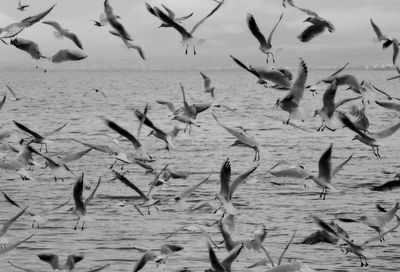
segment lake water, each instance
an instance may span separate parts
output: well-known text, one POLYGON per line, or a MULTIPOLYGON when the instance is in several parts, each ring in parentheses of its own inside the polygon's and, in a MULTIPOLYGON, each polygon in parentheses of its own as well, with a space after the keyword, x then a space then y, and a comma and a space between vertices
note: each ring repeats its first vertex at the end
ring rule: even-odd
MULTIPOLYGON (((148 137, 149 129, 144 126, 141 138, 149 154, 157 160, 153 164, 158 170, 168 163, 171 169, 193 172, 186 180, 172 179, 160 189, 156 188, 154 197, 162 200, 158 211, 151 207, 150 216, 144 208, 142 217, 134 208, 133 203, 141 203, 136 193, 118 181, 108 181, 112 176, 109 167, 113 161, 113 157, 94 150, 79 160, 68 165, 75 174, 85 173, 85 183, 93 189, 100 175, 103 182, 87 211, 92 220, 86 223, 85 230, 73 230, 77 218, 66 210, 73 206, 72 191, 76 178, 72 174, 63 181, 54 182, 51 171, 37 167, 33 171, 34 181, 21 181, 17 173, 3 169, 0 188, 23 206, 28 205, 31 212, 39 212, 71 199, 68 205, 46 216, 49 220, 36 230, 31 228, 32 218, 25 213, 8 231, 8 239, 13 242, 36 232, 34 237, 17 249, 0 256, 0 271, 14 271, 7 261, 38 271, 51 271, 50 266, 36 258, 39 253, 58 253, 63 263, 68 254, 82 254, 86 257, 76 267, 76 272, 109 263, 113 266, 104 271, 131 271, 141 255, 133 246, 144 247, 157 250, 166 242, 182 245, 184 250, 168 257, 167 272, 186 267, 193 271, 203 271, 210 266, 205 238, 201 234, 182 231, 166 241, 165 236, 186 224, 209 224, 218 217, 210 211, 179 211, 173 204, 173 196, 205 178, 212 171, 211 179, 187 199, 192 205, 207 200, 217 209, 218 203, 214 196, 219 190, 219 170, 226 157, 231 160, 233 178, 253 165, 253 149, 230 146, 235 139, 214 121, 209 110, 197 116, 196 121, 201 127, 193 127, 191 134, 181 133, 176 140, 176 149, 169 152, 164 149, 164 143, 152 136, 148 137), (129 200, 124 208, 114 205, 124 198, 129 200)), ((350 217, 379 213, 375 208, 376 201, 389 208, 399 199, 399 191, 373 192, 369 187, 392 179, 393 175, 381 172, 399 170, 400 144, 399 132, 392 136, 380 150, 382 158, 376 158, 368 146, 350 139, 355 135, 347 129, 319 132, 314 131, 320 124, 320 117, 312 118, 314 110, 321 106, 323 87, 315 97, 306 91, 303 103, 307 122, 296 124, 309 128, 309 133, 263 116, 265 114, 286 120, 287 113, 274 107, 275 101, 286 93, 257 85, 255 77, 242 70, 228 71, 205 71, 216 87, 216 101, 236 109, 237 114, 218 107, 212 110, 222 123, 232 127, 240 125, 262 145, 260 166, 236 192, 233 201, 239 212, 236 221, 234 237, 248 240, 261 223, 269 230, 264 244, 276 261, 294 230, 296 243, 318 228, 311 219, 312 214, 329 221, 338 213, 345 213, 350 217), (320 188, 305 188, 303 180, 273 177, 266 171, 276 162, 283 159, 302 164, 312 173, 317 173, 319 157, 334 142, 332 162, 335 166, 353 153, 353 159, 332 181, 340 193, 328 193, 326 200, 319 200, 320 188)), ((50 71, 46 73, 35 71, 2 71, 0 76, 15 89, 21 100, 15 101, 7 100, 1 111, 3 130, 14 129, 13 120, 23 123, 36 132, 43 133, 68 122, 65 128, 50 138, 54 142, 48 146, 50 154, 75 152, 86 148, 70 138, 134 152, 132 145, 124 140, 117 147, 105 134, 117 137, 98 117, 103 117, 113 120, 136 135, 138 122, 131 108, 143 109, 147 102, 150 106, 148 115, 161 129, 170 130, 175 125, 184 126, 171 120, 170 112, 154 100, 167 100, 181 106, 180 82, 184 85, 189 103, 211 102, 209 95, 203 92, 202 80, 199 71, 160 71, 142 72, 125 70, 101 71, 50 71), (90 88, 99 88, 107 94, 107 100, 94 91, 82 96, 90 88)), ((329 244, 308 245, 294 244, 290 246, 284 261, 299 260, 318 271, 400 271, 398 230, 382 243, 376 242, 365 248, 375 257, 368 259, 369 268, 360 268, 359 258, 352 254, 344 255, 337 246, 329 244)), ((366 107, 371 131, 378 131, 399 121, 398 114, 379 107, 373 102, 366 107)), ((385 81, 395 72, 355 70, 351 72, 360 80, 368 80, 395 96, 400 86, 398 81, 385 81)), ((146 192, 154 176, 145 174, 142 168, 134 164, 123 167, 130 171, 125 175, 146 192)), ((357 243, 376 235, 375 231, 360 223, 340 223, 357 243)), ((233 271, 266 271, 263 267, 245 269, 248 265, 264 257, 260 251, 242 257, 232 267, 233 271)), ((19 211, 1 198, 0 220, 4 222, 19 211)), ((310 70, 308 84, 332 72, 310 70)), ((216 225, 205 228, 216 242, 223 240, 216 225)), ((352 92, 340 87, 337 93, 339 98, 354 96, 352 92)), ((23 134, 19 132, 6 140, 16 146, 23 134)), ((142 271, 154 271, 157 267, 150 261, 142 271)), ((226 250, 222 248, 216 252, 220 258, 226 255, 226 250)), ((375 99, 386 99, 376 93, 375 99)), ((3 84, 0 88, 6 94, 6 89, 3 84)), ((345 105, 343 109, 348 110, 351 106, 345 105)), ((43 159, 34 157, 43 164, 43 159)))

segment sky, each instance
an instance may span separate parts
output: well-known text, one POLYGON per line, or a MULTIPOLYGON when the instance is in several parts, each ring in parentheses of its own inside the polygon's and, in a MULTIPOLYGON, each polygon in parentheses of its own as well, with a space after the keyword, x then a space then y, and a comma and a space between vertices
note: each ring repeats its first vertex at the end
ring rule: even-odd
MULTIPOLYGON (((109 0, 114 12, 121 17, 120 21, 131 35, 136 43, 142 47, 147 58, 144 62, 135 51, 126 49, 120 39, 108 33, 110 26, 95 27, 90 20, 98 20, 103 10, 103 0, 58 0, 55 9, 43 20, 53 20, 58 22, 65 28, 78 35, 89 58, 77 64, 60 64, 64 65, 77 65, 91 67, 111 67, 121 65, 142 69, 193 68, 199 67, 218 68, 227 68, 235 66, 229 55, 233 55, 247 64, 265 65, 266 56, 258 50, 259 44, 249 30, 246 23, 246 13, 252 13, 261 31, 267 37, 283 11, 284 16, 273 37, 272 44, 275 51, 275 66, 287 66, 296 67, 300 56, 305 59, 309 66, 315 67, 324 66, 338 66, 348 62, 355 66, 360 65, 391 64, 392 49, 382 50, 380 44, 372 40, 375 36, 369 21, 371 17, 388 37, 400 37, 400 0, 294 0, 297 5, 314 11, 334 25, 336 30, 332 33, 326 31, 307 43, 300 42, 297 37, 310 23, 302 22, 307 18, 306 14, 292 7, 283 8, 280 0, 226 0, 223 6, 197 29, 193 36, 206 40, 197 50, 197 55, 193 57, 192 50, 185 56, 180 34, 173 28, 158 28, 161 21, 146 10, 145 3, 159 7, 161 3, 174 10, 178 17, 194 12, 193 16, 184 22, 183 26, 189 29, 215 7, 217 3, 211 0, 109 0)), ((54 54, 60 49, 78 49, 69 39, 56 39, 50 26, 40 22, 20 33, 18 37, 36 41, 43 55, 50 56, 54 54)), ((31 5, 23 12, 16 9, 18 0, 2 0, 0 11, 0 28, 47 9, 56 1, 48 0, 21 0, 22 3, 31 5)), ((37 63, 28 54, 13 47, 0 44, 0 66, 37 63)))

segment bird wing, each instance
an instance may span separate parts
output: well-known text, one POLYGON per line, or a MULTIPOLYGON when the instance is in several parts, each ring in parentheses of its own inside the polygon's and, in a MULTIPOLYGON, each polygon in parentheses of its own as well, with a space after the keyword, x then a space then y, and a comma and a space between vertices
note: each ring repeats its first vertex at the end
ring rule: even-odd
POLYGON ((65 163, 78 160, 86 154, 92 150, 92 148, 91 147, 81 151, 72 153, 62 158, 62 162, 65 163))
POLYGON ((77 35, 73 33, 69 32, 65 32, 64 34, 63 32, 63 35, 71 40, 81 49, 83 49, 82 43, 81 42, 77 35))
POLYGON ((307 42, 311 40, 313 38, 320 34, 324 31, 325 27, 323 24, 313 24, 308 27, 298 36, 299 40, 303 42, 307 42))
POLYGON ((240 61, 231 55, 230 56, 235 62, 236 63, 241 67, 254 75, 258 78, 260 75, 253 69, 249 68, 244 64, 240 61))
POLYGON ((164 13, 159 9, 156 7, 155 6, 154 10, 157 16, 161 20, 168 25, 172 27, 178 31, 182 36, 182 37, 191 38, 192 36, 185 28, 180 25, 174 20, 164 13))
POLYGON ((6 83, 5 84, 7 88, 10 92, 12 96, 16 99, 18 98, 14 90, 6 83))
POLYGON ((6 100, 6 95, 4 95, 2 100, 0 102, 0 110, 2 108, 6 100))
POLYGON ((16 242, 12 244, 8 244, 7 246, 0 249, 0 255, 1 255, 5 253, 14 249, 23 243, 32 238, 35 234, 35 233, 26 238, 20 241, 16 242))
POLYGON ((210 78, 201 72, 200 73, 203 79, 204 83, 204 89, 208 89, 210 87, 211 83, 211 82, 210 78))
POLYGON ((323 153, 319 160, 319 170, 318 177, 319 179, 323 179, 323 181, 329 183, 332 177, 332 168, 331 157, 333 144, 331 143, 327 150, 323 153))
POLYGON ((387 37, 383 34, 382 33, 380 29, 374 22, 371 17, 370 22, 377 37, 378 41, 388 40, 387 39, 387 37))
POLYGON ((146 264, 149 260, 154 260, 156 257, 155 253, 151 251, 147 251, 147 252, 143 254, 141 258, 135 265, 133 272, 136 272, 142 269, 146 264))
POLYGON ((157 103, 164 105, 166 105, 169 110, 173 113, 177 110, 176 109, 172 102, 160 100, 156 100, 157 103))
POLYGON ((186 190, 184 191, 176 197, 175 196, 175 200, 180 199, 181 199, 185 198, 191 194, 197 189, 204 183, 208 181, 211 174, 207 177, 207 178, 192 186, 186 190))
POLYGON ((164 5, 165 4, 161 4, 162 7, 167 11, 168 15, 171 19, 175 20, 175 13, 164 5))
POLYGON ((284 256, 292 242, 295 236, 296 232, 293 232, 293 233, 290 239, 286 245, 280 256, 278 260, 278 266, 280 265, 282 261, 284 256))
POLYGON ((194 13, 193 12, 189 14, 188 15, 177 18, 175 18, 175 21, 180 22, 181 22, 191 17, 194 13))
POLYGON ((344 113, 340 113, 339 111, 339 118, 343 124, 344 125, 350 129, 354 132, 361 136, 361 137, 366 139, 369 141, 376 141, 374 140, 376 139, 372 138, 361 131, 356 127, 344 113))
POLYGON ((116 152, 109 147, 110 146, 102 145, 91 144, 83 142, 82 142, 78 140, 71 138, 71 140, 82 144, 98 151, 103 152, 109 154, 113 154, 116 152))
POLYGON ((85 272, 97 272, 102 270, 108 267, 108 266, 112 266, 111 265, 110 263, 107 264, 97 268, 91 269, 85 272))
POLYGON ((38 254, 37 257, 41 260, 50 264, 53 269, 53 270, 60 269, 59 259, 58 255, 50 253, 51 254, 38 254))
POLYGON ((392 40, 393 46, 393 55, 392 62, 393 60, 393 65, 396 66, 396 62, 399 52, 399 43, 397 39, 393 38, 392 40))
POLYGON ((135 115, 138 119, 139 121, 143 120, 143 124, 145 124, 145 125, 159 133, 160 133, 166 136, 166 133, 154 125, 152 121, 145 115, 143 113, 136 109, 135 111, 135 115))
POLYGON ((81 262, 79 261, 83 260, 84 256, 80 255, 68 255, 64 266, 70 271, 72 271, 74 268, 76 263, 81 262))
POLYGON ((231 266, 232 264, 237 258, 244 247, 244 245, 245 244, 241 243, 238 245, 230 251, 229 252, 227 256, 221 261, 221 265, 226 269, 223 271, 231 271, 231 266))
POLYGON ((385 183, 381 185, 378 186, 374 186, 370 189, 373 191, 387 191, 392 190, 396 188, 400 187, 400 180, 398 179, 394 180, 392 180, 385 183))
POLYGON ((252 173, 257 169, 259 165, 255 165, 257 166, 254 166, 248 170, 241 174, 234 180, 232 182, 230 185, 230 191, 229 189, 230 197, 231 199, 234 192, 235 192, 239 185, 243 183, 251 173, 252 173))
POLYGON ((262 47, 270 48, 272 46, 269 44, 267 44, 267 42, 264 36, 259 29, 259 28, 252 14, 248 13, 246 18, 248 27, 251 32, 256 39, 257 39, 260 44, 261 48, 262 47))
POLYGON ((81 60, 87 58, 87 55, 82 52, 73 50, 63 49, 61 50, 60 50, 54 55, 49 59, 54 63, 59 63, 67 61, 76 61, 81 60))
POLYGON ((210 108, 213 105, 210 103, 204 103, 198 104, 198 103, 196 104, 192 104, 192 107, 194 107, 196 113, 198 114, 210 108))
POLYGON ((133 135, 126 130, 115 123, 109 120, 105 119, 103 119, 107 126, 121 135, 126 138, 132 143, 135 148, 136 149, 140 148, 142 145, 133 135))
POLYGON ((180 251, 184 249, 182 246, 173 244, 163 244, 161 247, 160 254, 163 255, 168 256, 173 253, 176 252, 180 251))
POLYGON ((196 24, 194 25, 192 29, 189 33, 191 34, 189 35, 193 35, 194 31, 208 18, 213 14, 221 7, 224 2, 224 0, 221 0, 215 8, 208 14, 196 24))
POLYGON ((87 198, 85 201, 85 205, 88 205, 90 202, 94 197, 96 192, 100 185, 101 181, 101 177, 99 177, 98 182, 95 188, 92 192, 87 198))
POLYGON ((335 103, 334 101, 336 93, 337 87, 336 80, 329 85, 323 96, 323 108, 326 112, 329 118, 332 117, 333 114, 335 110, 335 103))
POLYGON ((80 177, 77 180, 73 188, 73 196, 76 208, 76 209, 80 209, 85 210, 82 193, 83 191, 83 182, 84 174, 82 173, 80 177))
POLYGON ((311 245, 324 242, 327 243, 329 243, 336 244, 338 240, 336 236, 334 236, 323 230, 319 230, 311 234, 302 240, 301 244, 306 244, 311 245))
POLYGON ((68 123, 67 121, 66 123, 55 129, 49 132, 43 134, 44 137, 47 137, 52 135, 58 132, 65 127, 68 123))
POLYGON ((0 237, 3 237, 5 235, 7 231, 16 220, 21 216, 22 216, 28 207, 27 205, 25 208, 20 210, 17 214, 8 220, 3 226, 0 232, 0 237))
POLYGON ((125 29, 123 25, 118 21, 116 17, 113 13, 113 10, 111 6, 109 5, 108 0, 105 0, 104 3, 104 10, 107 17, 107 19, 111 26, 120 34, 122 38, 129 40, 131 40, 132 39, 129 34, 125 29))
POLYGON ((390 127, 375 133, 372 133, 371 136, 372 137, 375 139, 381 139, 386 138, 394 134, 400 127, 400 122, 399 122, 394 125, 390 127))
POLYGON ((127 42, 124 38, 123 40, 128 48, 130 49, 131 48, 137 50, 140 56, 143 60, 146 60, 146 57, 144 52, 142 48, 138 45, 133 44, 132 42, 127 42))
POLYGON ((183 99, 184 109, 186 115, 191 118, 191 117, 196 115, 196 112, 191 108, 187 102, 184 89, 183 85, 180 82, 180 86, 182 94, 183 99))
POLYGON ((122 182, 122 183, 136 191, 143 199, 143 200, 148 201, 149 199, 149 197, 145 194, 134 184, 130 181, 123 175, 113 170, 112 172, 113 172, 116 178, 122 182))
POLYGON ((55 207, 48 210, 45 210, 37 214, 38 215, 42 215, 47 214, 54 211, 59 209, 63 207, 64 206, 69 203, 70 199, 68 199, 68 200, 60 204, 55 207))
POLYGON ((21 270, 25 272, 37 272, 34 270, 25 268, 18 266, 14 264, 10 261, 8 261, 9 264, 15 268, 21 270))
POLYGON ((152 9, 154 8, 149 5, 151 4, 145 3, 145 6, 148 11, 153 15, 157 17, 158 17, 157 14, 156 14, 154 9, 152 9))
POLYGON ((400 225, 400 220, 397 220, 397 224, 395 226, 388 230, 382 233, 377 236, 376 236, 365 241, 360 245, 361 247, 366 245, 370 243, 375 241, 382 240, 383 237, 387 234, 396 230, 400 225))
POLYGON ((304 90, 307 78, 308 70, 307 66, 303 59, 300 58, 300 62, 298 70, 298 74, 296 79, 292 84, 289 92, 287 96, 287 97, 293 95, 293 99, 292 100, 298 104, 302 98, 304 93, 304 90))
POLYGON ((271 44, 273 34, 275 31, 275 30, 280 22, 283 16, 283 12, 280 16, 278 21, 270 33, 268 38, 267 43, 270 46, 268 47, 272 47, 272 42, 271 44))
POLYGON ((220 262, 217 257, 210 243, 207 243, 208 247, 209 258, 210 260, 211 266, 213 270, 213 271, 218 272, 223 272, 227 271, 225 269, 220 262))
POLYGON ((336 109, 346 103, 352 101, 359 99, 363 97, 361 94, 360 96, 348 98, 345 98, 335 103, 335 109, 336 109))
POLYGON ((15 206, 19 208, 22 208, 12 199, 4 192, 2 192, 3 195, 8 202, 15 206))
POLYGON ((353 155, 353 154, 351 155, 345 160, 334 168, 332 172, 332 177, 333 177, 348 163, 351 159, 353 155))
POLYGON ((230 198, 230 183, 231 171, 231 167, 229 159, 226 159, 223 164, 220 171, 220 190, 219 194, 225 198, 227 200, 231 199, 230 198))
POLYGON ((43 137, 37 133, 31 130, 25 126, 13 120, 14 123, 18 128, 31 135, 35 138, 38 139, 42 139, 45 137, 43 137))
POLYGON ((395 103, 391 102, 381 101, 375 101, 375 103, 382 107, 393 110, 399 112, 400 112, 400 104, 395 103))
POLYGON ((64 32, 65 30, 61 27, 59 23, 54 21, 44 21, 41 23, 46 24, 47 24, 51 26, 56 29, 56 30, 60 32, 64 32))

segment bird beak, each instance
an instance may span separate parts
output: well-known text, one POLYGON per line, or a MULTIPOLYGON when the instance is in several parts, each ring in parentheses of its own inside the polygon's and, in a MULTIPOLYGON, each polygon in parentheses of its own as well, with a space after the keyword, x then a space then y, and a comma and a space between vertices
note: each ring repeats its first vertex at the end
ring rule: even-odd
POLYGON ((317 110, 316 112, 315 110, 313 117, 315 118, 318 114, 317 110))
POLYGON ((147 137, 153 134, 151 133, 153 132, 150 132, 147 136, 147 137))

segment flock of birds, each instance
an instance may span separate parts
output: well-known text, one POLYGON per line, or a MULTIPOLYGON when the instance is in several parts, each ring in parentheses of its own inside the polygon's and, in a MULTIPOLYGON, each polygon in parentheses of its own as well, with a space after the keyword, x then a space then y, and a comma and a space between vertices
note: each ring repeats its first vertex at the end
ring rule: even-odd
MULTIPOLYGON (((182 106, 177 108, 173 103, 163 100, 155 101, 168 108, 176 121, 185 124, 185 129, 176 126, 170 131, 161 130, 148 116, 149 107, 134 111, 139 123, 138 131, 136 136, 115 122, 106 118, 102 119, 107 128, 132 144, 133 152, 116 150, 106 145, 100 145, 73 139, 87 148, 61 158, 50 156, 47 151, 50 136, 61 131, 67 123, 47 133, 35 132, 28 125, 13 121, 17 131, 28 135, 20 139, 18 148, 5 140, 14 132, 1 133, 3 159, 0 163, 0 168, 17 172, 22 180, 32 180, 32 171, 38 166, 45 166, 51 171, 55 181, 62 179, 65 172, 75 175, 66 164, 78 160, 94 149, 116 159, 111 168, 112 180, 117 180, 135 191, 143 202, 134 205, 139 214, 145 216, 143 210, 162 205, 162 200, 151 196, 155 188, 164 184, 171 178, 187 178, 189 173, 170 170, 168 164, 160 170, 151 165, 156 160, 145 149, 139 137, 143 126, 150 128, 150 135, 164 142, 167 152, 174 152, 176 138, 181 131, 191 133, 192 126, 199 126, 196 122, 197 115, 211 108, 220 107, 236 112, 227 105, 215 102, 209 103, 190 104, 186 98, 184 86, 181 84, 182 106), (138 165, 155 176, 147 193, 127 178, 128 171, 116 171, 116 163, 138 165)), ((400 103, 393 102, 400 99, 393 97, 366 80, 360 82, 354 75, 342 73, 348 63, 332 74, 312 84, 307 84, 309 70, 306 61, 300 58, 297 75, 284 68, 270 69, 248 66, 231 55, 234 62, 258 78, 256 83, 287 93, 274 104, 288 113, 288 118, 283 123, 299 129, 305 129, 290 120, 305 121, 301 105, 305 90, 315 94, 321 84, 327 84, 322 100, 324 106, 314 112, 322 118, 322 124, 317 130, 323 132, 325 128, 333 132, 344 127, 353 131, 357 140, 370 147, 376 157, 380 157, 381 140, 392 136, 400 127, 400 122, 378 132, 370 132, 366 109, 372 93, 377 92, 386 96, 387 100, 376 100, 377 105, 400 113, 400 103), (336 91, 342 85, 354 92, 356 96, 335 102, 336 91), (355 100, 362 100, 363 108, 353 107, 349 113, 338 110, 340 106, 355 100), (334 119, 340 122, 335 126, 334 119)), ((202 226, 183 226, 179 231, 184 229, 201 232, 206 238, 211 268, 207 271, 230 272, 238 256, 244 251, 262 251, 266 257, 248 268, 262 265, 269 266, 267 272, 315 271, 300 261, 283 262, 285 253, 294 239, 294 233, 276 264, 263 242, 267 234, 266 226, 261 226, 254 234, 253 239, 236 241, 231 238, 235 217, 241 211, 235 206, 233 194, 259 166, 260 157, 260 145, 257 140, 246 134, 246 129, 227 126, 212 112, 213 119, 227 132, 235 138, 234 146, 254 149, 254 160, 257 164, 231 181, 231 166, 229 158, 224 161, 220 170, 220 191, 214 196, 221 204, 214 210, 220 217, 215 223, 221 233, 228 253, 222 261, 217 257, 215 250, 218 246, 202 226)), ((361 266, 368 266, 366 248, 370 243, 378 241, 384 242, 386 235, 395 231, 400 225, 400 219, 396 213, 399 208, 399 201, 388 210, 378 204, 379 215, 354 219, 338 216, 328 223, 313 215, 313 220, 320 229, 301 240, 303 244, 330 243, 336 245, 346 254, 351 252, 360 259, 361 266), (375 230, 377 235, 361 243, 356 243, 342 227, 338 225, 337 221, 362 223, 375 230), (395 220, 395 225, 388 226, 395 220)), ((44 57, 36 42, 17 37, 25 28, 30 27, 45 18, 57 5, 53 5, 46 11, 0 28, 0 38, 2 42, 26 52, 34 59, 46 59, 54 63, 82 60, 88 56, 82 51, 62 49, 51 57, 44 57)), ((332 164, 332 143, 320 157, 318 164, 318 175, 311 175, 302 165, 293 165, 286 161, 279 161, 267 171, 275 176, 311 180, 322 189, 320 198, 324 200, 329 192, 338 192, 331 182, 334 177, 352 158, 352 154, 333 169, 332 164)), ((186 55, 190 46, 196 56, 196 47, 205 41, 193 36, 198 27, 223 6, 225 0, 215 1, 217 5, 189 31, 181 24, 193 15, 193 13, 178 18, 173 11, 164 5, 162 9, 145 3, 146 10, 161 21, 160 27, 173 28, 181 35, 186 55)), ((68 204, 69 200, 39 214, 32 213, 28 205, 23 206, 6 193, 2 193, 7 202, 19 208, 16 214, 4 223, 0 233, 0 255, 17 249, 20 245, 33 238, 34 234, 9 243, 5 234, 19 218, 28 213, 33 219, 32 227, 39 229, 47 221, 45 217, 68 204)), ((75 205, 71 210, 76 216, 75 230, 85 230, 89 205, 103 181, 100 176, 95 187, 87 198, 83 200, 84 182, 84 172, 76 178, 72 193, 75 205)), ((335 32, 334 25, 311 10, 297 6, 293 0, 283 0, 283 8, 294 8, 308 15, 305 21, 311 24, 297 37, 302 42, 309 42, 325 31, 335 32)), ((126 46, 137 50, 141 57, 145 59, 144 50, 133 42, 130 34, 119 21, 119 16, 114 13, 108 0, 104 0, 104 14, 94 23, 97 28, 108 24, 112 27, 111 34, 120 38, 126 46)), ((137 247, 144 255, 134 266, 133 271, 138 272, 150 261, 154 261, 160 269, 164 270, 169 256, 184 249, 181 245, 167 243, 162 245, 159 254, 151 250, 137 247)), ((256 22, 254 15, 247 13, 246 20, 249 30, 258 42, 260 51, 275 62, 272 44, 272 37, 283 17, 282 13, 266 39, 256 22)), ((57 254, 39 253, 37 258, 50 264, 54 270, 72 271, 77 263, 84 259, 83 255, 69 255, 65 263, 61 265, 57 254)), ((371 19, 371 24, 377 38, 384 48, 393 47, 393 63, 399 75, 392 76, 389 81, 400 77, 400 69, 396 66, 399 49, 399 43, 396 38, 388 38, 371 19)), ((77 35, 64 28, 57 21, 42 21, 54 28, 56 38, 68 38, 83 51, 83 45, 77 35)), ((176 206, 187 208, 186 201, 194 191, 209 180, 209 177, 176 195, 174 199, 176 206)), ((200 73, 204 83, 204 90, 215 101, 217 89, 206 74, 200 73)), ((391 190, 400 187, 400 173, 394 180, 372 188, 377 191, 391 190)), ((10 266, 23 271, 34 271, 9 261, 10 266)), ((14 100, 20 99, 11 86, 5 83, 14 100)), ((106 270, 112 265, 108 263, 88 271, 106 270)), ((210 203, 201 203, 190 211, 210 207, 210 203)), ((93 91, 107 99, 106 93, 98 89, 93 89, 83 94, 93 91)), ((30 7, 19 2, 17 9, 23 11, 30 7)), ((7 99, 5 95, 0 104, 0 109, 7 99)))

